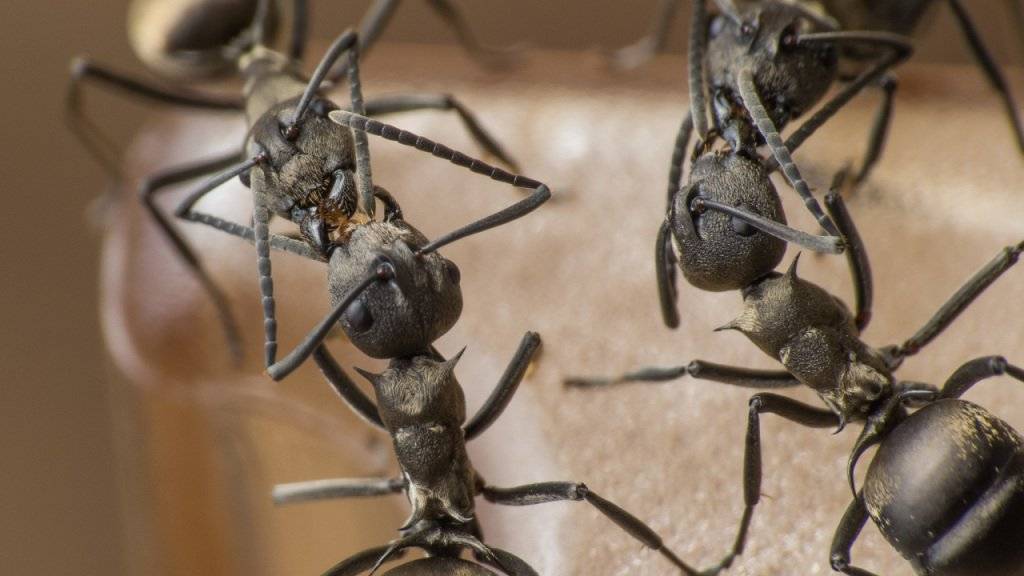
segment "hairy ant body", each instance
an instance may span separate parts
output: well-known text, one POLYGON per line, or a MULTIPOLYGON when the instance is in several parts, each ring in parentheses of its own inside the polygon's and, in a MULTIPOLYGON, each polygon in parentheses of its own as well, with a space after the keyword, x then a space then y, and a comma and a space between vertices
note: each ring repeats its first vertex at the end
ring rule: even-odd
MULTIPOLYGON (((275 235, 268 240, 273 247, 327 263, 332 310, 291 353, 268 369, 269 376, 279 381, 312 356, 336 392, 359 416, 390 433, 402 475, 396 478, 335 479, 276 486, 275 501, 282 503, 334 497, 372 496, 405 492, 413 510, 399 537, 387 546, 367 550, 337 564, 326 573, 340 576, 371 572, 409 547, 419 547, 430 555, 387 572, 391 574, 494 574, 491 567, 513 576, 531 576, 537 573, 516 555, 485 545, 474 516, 474 500, 477 495, 497 504, 526 505, 557 501, 586 501, 642 543, 658 551, 685 574, 698 574, 664 546, 660 537, 643 522, 580 483, 548 482, 504 489, 487 484, 471 465, 464 444, 483 433, 509 404, 541 342, 537 333, 527 333, 492 394, 477 414, 466 421, 464 394, 452 371, 462 353, 446 361, 432 344, 455 324, 462 310, 459 268, 436 252, 438 247, 474 232, 498 225, 520 215, 516 206, 430 242, 403 219, 400 209, 392 205, 383 220, 351 225, 344 241, 332 243, 327 257, 308 243, 275 235), (334 327, 339 325, 353 345, 372 358, 389 359, 388 369, 380 375, 360 371, 373 385, 376 403, 359 389, 325 347, 323 341, 334 327), (473 552, 478 563, 459 558, 464 550, 473 552)), ((500 181, 536 190, 532 198, 542 201, 550 194, 544 184, 521 176, 515 176, 419 136, 350 112, 338 110, 330 113, 332 121, 420 149, 500 181)), ((253 230, 236 224, 231 232, 252 240, 253 230)))
MULTIPOLYGON (((645 368, 613 378, 571 378, 565 384, 576 387, 600 387, 632 382, 663 382, 686 376, 749 388, 774 389, 804 385, 814 390, 828 409, 816 407, 770 392, 757 393, 750 399, 743 472, 745 511, 730 554, 741 555, 754 509, 761 497, 760 415, 770 412, 803 426, 841 429, 849 422, 864 422, 864 427, 852 451, 847 468, 852 489, 856 461, 869 446, 880 445, 864 483, 837 529, 832 549, 832 568, 846 574, 867 576, 872 573, 850 565, 850 548, 869 516, 886 538, 922 574, 945 576, 968 574, 1019 574, 1024 540, 1024 440, 1008 425, 981 408, 958 397, 980 380, 1002 374, 1024 381, 1024 370, 995 355, 968 361, 952 375, 941 389, 922 383, 897 380, 894 374, 905 358, 915 354, 947 328, 966 307, 1019 259, 1024 243, 1008 247, 960 288, 916 334, 896 347, 872 348, 859 337, 870 321, 873 288, 865 249, 839 195, 833 190, 825 201, 848 249, 848 259, 857 294, 855 313, 829 292, 797 275, 796 259, 785 273, 773 272, 767 264, 782 256, 761 259, 763 273, 750 282, 739 277, 733 286, 741 290, 745 308, 738 317, 717 330, 738 330, 769 356, 781 363, 785 370, 756 370, 696 360, 681 366, 645 368), (920 410, 908 413, 907 404, 924 405, 920 410)), ((663 310, 673 310, 663 299, 674 294, 662 284, 663 310)))

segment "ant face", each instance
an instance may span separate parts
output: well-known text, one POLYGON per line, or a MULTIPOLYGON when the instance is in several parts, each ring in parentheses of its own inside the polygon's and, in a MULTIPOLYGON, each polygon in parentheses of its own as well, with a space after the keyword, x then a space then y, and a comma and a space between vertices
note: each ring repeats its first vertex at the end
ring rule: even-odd
POLYGON ((267 157, 266 162, 254 168, 247 183, 256 182, 259 199, 275 214, 298 224, 305 239, 324 253, 329 249, 334 234, 343 229, 356 210, 356 187, 354 173, 354 143, 349 130, 330 121, 326 116, 335 106, 323 99, 315 99, 304 117, 297 138, 289 141, 283 133, 283 127, 289 124, 294 115, 297 98, 271 108, 253 127, 248 147, 251 155, 262 153, 267 157))
POLYGON ((669 218, 679 265, 686 279, 697 288, 710 291, 737 290, 770 273, 780 262, 785 251, 785 242, 763 232, 732 216, 711 210, 700 213, 692 209, 693 199, 700 197, 738 207, 784 224, 786 220, 780 200, 764 169, 759 163, 740 154, 728 153, 703 155, 693 165, 690 189, 688 194, 678 193, 674 196, 669 218))
POLYGON ((741 104, 737 82, 740 71, 751 70, 762 101, 776 126, 780 128, 810 108, 823 97, 836 75, 837 55, 832 45, 821 43, 800 43, 800 35, 824 30, 821 25, 811 20, 806 12, 786 2, 768 0, 747 6, 734 15, 719 15, 712 20, 708 32, 707 69, 709 85, 716 101, 714 108, 718 127, 724 131, 732 119, 729 115, 741 104))
MULTIPOLYGON (((255 0, 179 0, 172 2, 161 0, 133 0, 129 8, 128 26, 129 40, 138 58, 158 75, 182 78, 199 78, 220 77, 233 73, 237 68, 236 60, 248 42, 246 35, 250 30, 256 14, 257 4, 255 0)), ((266 32, 267 41, 272 40, 276 21, 272 12, 266 32)))
POLYGON ((404 222, 374 222, 353 226, 347 240, 334 248, 329 261, 329 287, 332 303, 339 302, 366 277, 367 272, 385 262, 390 263, 395 272, 393 280, 371 284, 348 308, 339 323, 352 342, 364 353, 375 358, 397 358, 420 354, 455 324, 461 314, 462 304, 459 268, 435 251, 418 257, 413 252, 427 243, 427 238, 404 222))

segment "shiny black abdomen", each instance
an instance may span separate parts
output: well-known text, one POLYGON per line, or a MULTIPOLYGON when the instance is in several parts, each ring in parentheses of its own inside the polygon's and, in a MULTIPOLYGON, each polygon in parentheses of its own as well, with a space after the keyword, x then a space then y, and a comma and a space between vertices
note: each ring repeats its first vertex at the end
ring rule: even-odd
POLYGON ((977 405, 959 399, 946 399, 934 403, 913 414, 886 438, 872 462, 865 480, 864 495, 869 513, 887 540, 923 574, 938 576, 1024 576, 1024 441, 1009 425, 977 405))

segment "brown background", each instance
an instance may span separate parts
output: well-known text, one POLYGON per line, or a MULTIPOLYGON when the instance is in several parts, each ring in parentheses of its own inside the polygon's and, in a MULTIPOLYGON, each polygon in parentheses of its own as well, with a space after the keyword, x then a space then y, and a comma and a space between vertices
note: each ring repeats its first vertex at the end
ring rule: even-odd
MULTIPOLYGON (((61 103, 69 58, 85 52, 104 62, 138 70, 128 52, 123 33, 124 6, 117 2, 6 2, 0 30, 4 111, 0 116, 4 140, 0 163, 6 208, 4 231, 2 308, 4 327, 0 343, 6 368, 0 407, 0 450, 5 462, 0 477, 0 560, 6 573, 56 573, 109 574, 122 572, 122 549, 129 547, 121 517, 111 412, 112 401, 96 313, 97 242, 85 218, 86 207, 105 189, 105 179, 61 125, 61 103)), ((655 2, 568 2, 479 0, 465 3, 467 15, 482 38, 496 44, 526 39, 536 46, 584 50, 597 45, 613 46, 629 40, 643 29, 655 2)), ((420 2, 410 0, 400 13, 387 39, 446 42, 449 37, 420 2)), ((997 39, 991 42, 1001 62, 1019 62, 1020 49, 1010 31, 1010 21, 994 2, 974 2, 974 14, 997 39)), ((966 60, 966 51, 943 14, 924 38, 923 59, 966 60)), ((316 36, 326 39, 354 20, 341 14, 360 14, 367 2, 316 3, 316 36)), ((101 110, 95 117, 126 141, 140 121, 141 109, 98 98, 101 110)), ((684 24, 676 24, 675 44, 679 46, 684 24)), ((682 77, 671 80, 682 96, 682 77)), ((662 172, 660 159, 650 169, 662 172)))

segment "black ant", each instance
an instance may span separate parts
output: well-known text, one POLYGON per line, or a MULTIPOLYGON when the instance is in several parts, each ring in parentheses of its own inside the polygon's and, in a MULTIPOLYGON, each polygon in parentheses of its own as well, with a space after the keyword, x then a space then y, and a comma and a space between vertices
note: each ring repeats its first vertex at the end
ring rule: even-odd
MULTIPOLYGON (((227 22, 243 22, 252 17, 244 31, 218 29, 226 24, 198 10, 183 10, 174 28, 196 36, 174 37, 160 58, 149 60, 168 68, 173 61, 180 66, 191 58, 203 64, 201 72, 223 71, 228 64, 236 66, 247 83, 242 98, 230 98, 158 86, 124 76, 81 59, 74 61, 69 109, 78 115, 78 84, 87 78, 159 102, 199 108, 245 111, 249 130, 243 150, 152 175, 141 184, 139 194, 161 229, 213 299, 235 356, 240 355, 240 338, 226 299, 201 265, 200 260, 156 204, 156 194, 170 186, 220 171, 177 208, 175 215, 224 230, 234 225, 214 217, 191 211, 198 199, 236 176, 253 188, 255 234, 265 330, 265 364, 270 367, 276 359, 276 322, 268 237, 269 220, 276 215, 296 223, 303 238, 326 255, 332 236, 339 235, 351 218, 373 219, 375 196, 390 204, 395 203, 383 190, 370 185, 369 156, 365 135, 339 127, 325 117, 338 107, 319 95, 321 84, 337 82, 347 71, 352 109, 362 113, 378 114, 419 109, 454 110, 482 148, 512 168, 516 164, 466 107, 448 94, 415 94, 391 96, 364 103, 358 73, 359 47, 365 44, 355 32, 347 31, 332 44, 309 81, 300 76, 297 59, 305 42, 305 2, 297 2, 291 53, 286 56, 265 46, 271 15, 270 0, 261 0, 257 5, 236 7, 243 10, 227 22), (195 52, 211 40, 206 35, 216 36, 224 43, 195 52), (346 51, 349 57, 346 66, 333 67, 346 51), (356 167, 364 180, 355 182, 356 167)), ((378 2, 366 25, 372 40, 396 2, 378 2)), ((535 197, 516 206, 535 206, 535 197)), ((435 7, 448 6, 442 0, 435 7)))
POLYGON ((922 575, 1003 574, 1024 562, 1024 441, 1011 427, 979 407, 957 398, 982 379, 1005 374, 1024 382, 1024 370, 995 355, 965 362, 939 390, 927 384, 897 380, 893 375, 906 357, 916 354, 943 331, 980 294, 1019 259, 1024 242, 1005 249, 961 287, 917 333, 900 345, 876 349, 861 341, 860 334, 869 324, 873 290, 865 249, 837 191, 828 193, 825 202, 848 248, 848 260, 857 295, 854 314, 837 297, 797 275, 797 258, 785 273, 772 272, 767 257, 758 260, 766 266, 761 275, 740 286, 745 306, 740 316, 717 330, 739 330, 764 352, 781 363, 786 370, 756 370, 696 360, 682 366, 647 368, 610 378, 573 378, 565 384, 577 387, 598 387, 633 382, 663 382, 686 376, 750 388, 773 389, 805 385, 816 391, 828 409, 811 406, 774 393, 757 393, 750 400, 744 463, 744 514, 731 555, 741 555, 753 512, 761 496, 760 415, 768 412, 805 426, 842 429, 849 421, 866 423, 849 459, 848 473, 852 488, 856 460, 870 445, 881 445, 866 478, 835 534, 831 559, 833 568, 846 574, 868 576, 870 572, 849 565, 850 548, 869 516, 888 540, 922 575), (907 404, 924 406, 916 412, 907 412, 907 404))
MULTIPOLYGON (((464 443, 480 435, 497 419, 514 394, 540 345, 540 336, 528 332, 492 394, 475 416, 466 422, 463 392, 452 372, 462 352, 446 361, 432 344, 455 324, 462 310, 459 267, 436 252, 440 246, 523 215, 517 205, 430 242, 406 221, 396 203, 387 204, 384 219, 349 225, 344 240, 331 239, 329 250, 321 251, 307 242, 276 235, 268 237, 271 247, 327 263, 332 309, 290 354, 267 369, 273 380, 283 379, 311 356, 335 390, 361 417, 390 433, 402 472, 399 478, 329 480, 278 486, 274 497, 279 503, 343 496, 368 496, 406 492, 414 511, 401 531, 402 537, 385 547, 371 549, 347 559, 326 572, 337 576, 372 571, 407 547, 420 547, 431 555, 389 573, 396 575, 412 569, 441 573, 494 574, 482 566, 488 565, 511 575, 533 575, 537 573, 516 555, 484 545, 474 515, 474 499, 477 495, 497 504, 524 505, 556 501, 587 501, 640 542, 660 552, 685 574, 698 574, 675 555, 646 524, 579 483, 549 482, 504 489, 486 484, 469 462, 464 443), (339 325, 351 343, 368 356, 391 361, 382 375, 359 371, 374 385, 376 404, 354 384, 324 345, 324 339, 339 325), (481 565, 459 558, 462 550, 472 550, 481 565)), ((538 204, 551 194, 543 183, 524 177, 513 175, 430 140, 351 112, 334 110, 329 117, 344 126, 411 146, 497 180, 535 190, 531 198, 538 204)), ((235 224, 225 231, 253 241, 253 229, 235 224)))
MULTIPOLYGON (((714 0, 720 13, 708 23, 704 0, 694 1, 689 42, 689 85, 692 121, 702 139, 707 131, 704 102, 706 85, 713 102, 712 120, 724 132, 750 132, 755 105, 768 109, 753 120, 761 134, 753 135, 760 144, 762 137, 771 147, 777 164, 786 165, 788 155, 867 84, 876 84, 883 89, 883 101, 876 116, 865 157, 855 180, 863 181, 880 156, 886 138, 897 80, 885 72, 910 56, 911 46, 905 35, 913 32, 931 1, 870 2, 835 0, 819 2, 772 0, 714 0), (836 78, 852 81, 800 127, 783 144, 777 133, 790 121, 813 107, 822 98, 836 78), (852 62, 876 61, 858 75, 838 67, 840 56, 852 62), (734 125, 737 115, 746 122, 734 125)), ((1019 146, 1024 152, 1024 131, 1008 85, 959 0, 948 1, 977 61, 1002 98, 1019 146)), ((639 42, 618 52, 616 59, 620 66, 631 67, 643 62, 662 47, 679 0, 662 0, 652 32, 639 42)), ((685 141, 678 141, 676 147, 685 148, 685 141)), ((742 139, 751 135, 739 134, 733 137, 742 139)))

